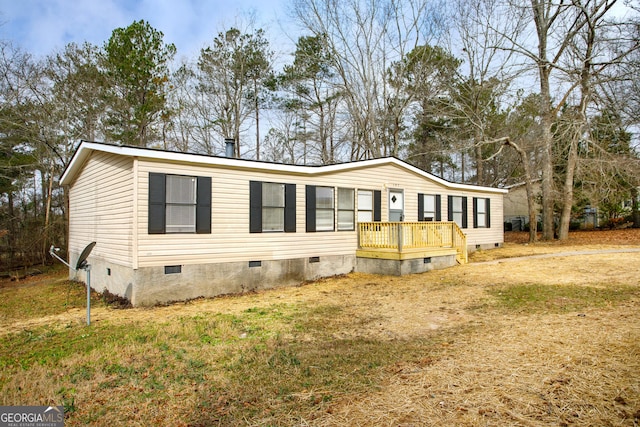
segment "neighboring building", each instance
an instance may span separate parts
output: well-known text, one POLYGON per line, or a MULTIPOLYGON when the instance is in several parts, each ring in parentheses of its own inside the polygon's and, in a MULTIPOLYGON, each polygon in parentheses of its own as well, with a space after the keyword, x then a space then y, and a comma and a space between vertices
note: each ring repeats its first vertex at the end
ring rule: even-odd
MULTIPOLYGON (((360 239, 376 237, 387 221, 406 221, 403 238, 407 248, 407 239, 430 238, 456 224, 443 222, 438 230, 421 227, 427 221, 455 221, 466 236, 466 245, 470 250, 500 246, 503 242, 503 195, 506 190, 451 183, 431 175, 395 158, 384 158, 324 166, 288 165, 130 147, 82 141, 60 181, 69 189, 69 259, 74 260, 89 242, 98 242, 90 257, 92 286, 128 298, 135 306, 218 295, 291 284, 354 271, 377 271, 370 264, 387 255, 367 253, 357 254, 360 239), (369 257, 368 264, 358 262, 358 256, 369 257), (362 234, 366 223, 371 234, 362 234)), ((426 271, 415 263, 427 265, 432 260, 430 251, 416 251, 411 269, 399 272, 426 271)), ((396 259, 410 259, 408 251, 396 259)), ((447 259, 456 260, 455 251, 447 259)))
MULTIPOLYGON (((526 183, 519 183, 506 187, 508 192, 504 197, 504 216, 505 230, 510 231, 523 231, 530 221, 529 214, 529 210, 526 191, 526 183)), ((536 203, 536 211, 541 212, 541 207, 537 201, 540 199, 541 189, 541 181, 536 179, 533 183, 533 187, 536 203)))

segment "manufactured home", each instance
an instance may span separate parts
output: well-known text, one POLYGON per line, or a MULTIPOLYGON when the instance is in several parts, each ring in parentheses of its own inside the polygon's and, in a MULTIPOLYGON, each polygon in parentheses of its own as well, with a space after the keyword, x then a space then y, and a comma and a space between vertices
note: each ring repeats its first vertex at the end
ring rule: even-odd
POLYGON ((97 242, 90 258, 92 287, 126 297, 135 305, 147 305, 296 284, 309 280, 356 271, 387 274, 417 273, 466 262, 468 250, 498 247, 503 243, 503 196, 506 190, 453 183, 438 178, 396 158, 383 158, 323 166, 289 165, 82 141, 61 178, 61 184, 69 188, 69 259, 73 261, 88 243, 97 242))

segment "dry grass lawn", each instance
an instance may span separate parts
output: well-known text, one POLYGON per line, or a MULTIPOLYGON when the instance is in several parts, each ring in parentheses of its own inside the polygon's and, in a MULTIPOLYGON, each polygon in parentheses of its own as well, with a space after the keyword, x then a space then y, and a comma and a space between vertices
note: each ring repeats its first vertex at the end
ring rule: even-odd
POLYGON ((20 283, 0 283, 0 405, 64 404, 67 410, 66 425, 177 425, 422 426, 427 425, 490 426, 638 426, 640 419, 640 230, 573 233, 568 243, 524 244, 522 234, 508 234, 504 248, 473 253, 469 265, 403 277, 352 274, 291 288, 142 309, 115 310, 95 299, 91 328, 85 327, 82 288, 54 276, 33 278, 20 283), (607 253, 515 259, 521 256, 598 250, 607 253))

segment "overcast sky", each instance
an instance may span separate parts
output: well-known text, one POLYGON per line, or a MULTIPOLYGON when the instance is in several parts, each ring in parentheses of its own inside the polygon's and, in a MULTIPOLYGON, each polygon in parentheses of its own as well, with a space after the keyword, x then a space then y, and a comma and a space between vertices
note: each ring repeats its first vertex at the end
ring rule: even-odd
POLYGON ((70 42, 88 42, 101 46, 107 41, 115 28, 125 27, 138 20, 146 20, 156 29, 163 32, 165 42, 175 44, 178 51, 176 58, 196 59, 201 48, 209 44, 218 32, 248 20, 244 19, 251 14, 255 15, 257 26, 266 30, 273 49, 281 53, 289 42, 282 29, 281 22, 287 22, 286 11, 288 0, 0 0, 0 39, 10 40, 24 50, 38 56, 44 56, 62 48, 70 42))

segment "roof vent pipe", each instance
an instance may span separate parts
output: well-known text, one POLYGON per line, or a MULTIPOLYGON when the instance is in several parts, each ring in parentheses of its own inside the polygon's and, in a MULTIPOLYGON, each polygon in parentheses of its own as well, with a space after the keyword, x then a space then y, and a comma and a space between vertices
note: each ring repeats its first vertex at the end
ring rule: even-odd
POLYGON ((232 138, 225 138, 225 156, 229 158, 234 158, 235 156, 235 140, 232 138))

